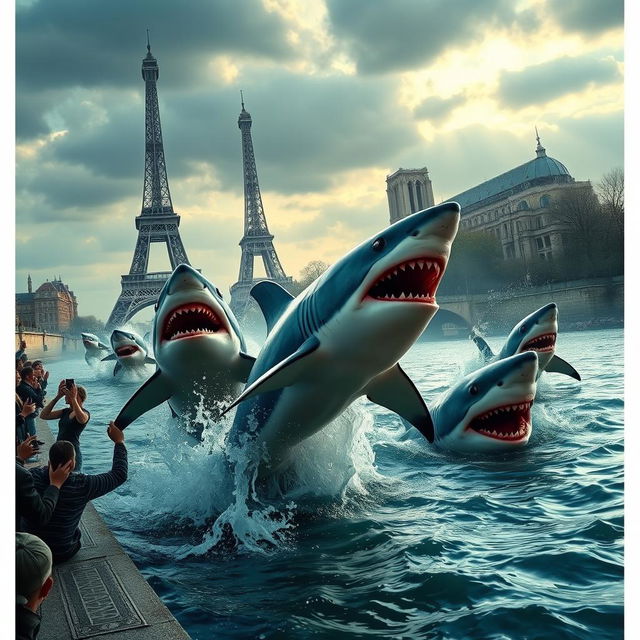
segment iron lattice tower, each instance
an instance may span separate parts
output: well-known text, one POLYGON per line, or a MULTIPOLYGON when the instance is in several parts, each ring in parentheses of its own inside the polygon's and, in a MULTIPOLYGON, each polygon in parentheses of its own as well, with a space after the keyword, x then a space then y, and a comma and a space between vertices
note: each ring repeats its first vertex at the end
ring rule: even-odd
POLYGON ((173 210, 166 170, 156 83, 159 75, 157 60, 152 56, 148 39, 147 54, 142 63, 142 76, 145 83, 145 162, 142 213, 134 219, 138 236, 129 274, 121 277, 122 290, 107 322, 107 329, 121 326, 141 309, 154 304, 164 284, 172 272, 147 272, 151 242, 162 242, 166 245, 172 270, 181 263, 190 264, 178 231, 180 218, 173 210))
POLYGON ((243 163, 244 191, 244 235, 239 244, 242 250, 238 282, 231 286, 231 309, 237 317, 242 318, 246 312, 250 289, 255 283, 266 279, 274 281, 284 286, 292 283, 292 278, 286 276, 273 245, 274 236, 269 232, 263 206, 259 185, 251 133, 252 120, 250 115, 245 109, 244 101, 242 100, 242 109, 237 123, 241 131, 243 163), (254 259, 261 255, 267 278, 254 278, 254 259))

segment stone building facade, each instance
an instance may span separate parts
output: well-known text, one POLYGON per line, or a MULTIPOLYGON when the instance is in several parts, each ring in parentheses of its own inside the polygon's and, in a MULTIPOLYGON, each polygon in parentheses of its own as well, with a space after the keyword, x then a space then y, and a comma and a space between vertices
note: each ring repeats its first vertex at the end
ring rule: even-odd
POLYGON ((16 325, 26 329, 35 329, 52 333, 63 333, 69 331, 73 321, 77 316, 77 301, 75 295, 61 279, 48 280, 44 283, 33 293, 32 289, 31 276, 28 280, 28 293, 16 293, 16 325))
MULTIPOLYGON (((535 158, 504 173, 443 201, 457 201, 461 207, 461 218, 460 229, 466 231, 481 231, 494 235, 502 246, 503 259, 550 259, 561 254, 566 243, 567 228, 551 215, 551 204, 569 190, 580 189, 592 189, 590 181, 576 181, 561 162, 548 156, 538 137, 535 158)), ((398 208, 391 208, 392 197, 388 196, 391 223, 409 214, 411 210, 402 209, 398 217, 398 208)), ((387 179, 388 186, 391 179, 405 170, 399 170, 387 179)))
POLYGON ((576 181, 561 162, 548 156, 538 137, 535 158, 481 184, 447 199, 457 201, 461 207, 461 231, 481 231, 494 235, 501 245, 504 259, 518 258, 525 260, 539 259, 548 260, 561 254, 566 244, 567 227, 553 216, 551 210, 551 204, 572 189, 592 189, 590 181, 576 181))
POLYGON ((420 211, 434 205, 434 200, 431 181, 429 177, 427 167, 419 169, 400 169, 386 178, 388 199, 391 224, 415 212, 420 211))

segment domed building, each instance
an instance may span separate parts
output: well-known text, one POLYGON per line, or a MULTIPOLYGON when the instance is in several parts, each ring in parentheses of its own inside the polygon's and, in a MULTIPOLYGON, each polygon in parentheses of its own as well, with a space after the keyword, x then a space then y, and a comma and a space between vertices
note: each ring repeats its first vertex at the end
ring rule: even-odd
POLYGON ((561 162, 548 156, 537 135, 536 157, 529 161, 504 173, 445 200, 457 201, 461 207, 461 229, 467 231, 482 231, 495 235, 501 244, 504 259, 549 259, 562 253, 565 243, 566 226, 551 216, 551 204, 569 190, 578 189, 592 189, 590 181, 576 181, 561 162))
POLYGON ((75 295, 60 278, 45 282, 33 293, 30 275, 28 281, 28 293, 16 293, 16 309, 17 323, 24 328, 30 328, 51 333, 62 333, 69 330, 73 321, 77 316, 77 301, 75 295))

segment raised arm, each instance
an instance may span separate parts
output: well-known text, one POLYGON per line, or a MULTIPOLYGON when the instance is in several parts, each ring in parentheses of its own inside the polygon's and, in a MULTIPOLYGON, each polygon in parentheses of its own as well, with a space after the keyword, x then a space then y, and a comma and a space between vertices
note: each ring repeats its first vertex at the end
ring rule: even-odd
POLYGON ((86 475, 87 487, 87 499, 90 500, 102 496, 118 487, 126 481, 128 474, 128 465, 127 452, 124 442, 124 435, 122 431, 116 427, 114 423, 110 422, 107 431, 110 439, 115 443, 112 468, 109 472, 96 475, 86 475))
POLYGON ((47 420, 55 419, 59 419, 63 414, 63 410, 53 410, 53 408, 58 401, 63 397, 64 393, 64 381, 61 381, 56 395, 42 410, 40 414, 40 418, 47 420))

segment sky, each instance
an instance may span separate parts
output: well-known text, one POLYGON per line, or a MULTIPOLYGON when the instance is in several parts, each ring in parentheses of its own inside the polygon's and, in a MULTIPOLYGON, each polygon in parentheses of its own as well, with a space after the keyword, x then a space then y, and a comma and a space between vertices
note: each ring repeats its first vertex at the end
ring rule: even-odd
MULTIPOLYGON (((174 209, 181 217, 180 232, 191 263, 226 293, 238 277, 244 209, 241 142, 238 120, 241 90, 253 121, 252 136, 264 208, 277 253, 287 274, 295 278, 311 259, 332 262, 389 223, 385 178, 399 168, 428 167, 437 203, 535 157, 535 126, 549 155, 563 162, 576 180, 599 181, 604 173, 624 165, 623 4, 621 0, 306 0, 110 0, 17 0, 15 10, 16 188, 15 192, 16 292, 25 291, 28 273, 36 286, 59 275, 77 295, 80 315, 94 315, 106 322, 120 292, 120 276, 129 272, 137 235, 134 221, 141 208, 144 161, 144 85, 139 67, 146 52, 146 28, 160 69, 158 89, 167 171, 174 209)), ((149 270, 169 270, 169 261, 163 244, 153 244, 149 270)), ((256 260, 256 274, 263 274, 261 261, 256 260)))

